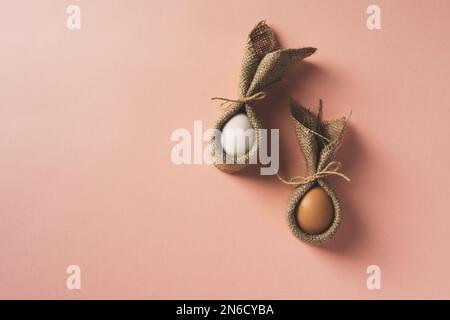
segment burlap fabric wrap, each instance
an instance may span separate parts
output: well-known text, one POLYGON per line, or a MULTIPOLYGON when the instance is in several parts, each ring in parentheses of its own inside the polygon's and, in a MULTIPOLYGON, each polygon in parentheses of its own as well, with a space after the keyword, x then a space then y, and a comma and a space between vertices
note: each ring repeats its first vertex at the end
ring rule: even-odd
MULTIPOLYGON (((338 196, 324 178, 319 178, 315 180, 304 184, 299 184, 291 196, 288 205, 288 221, 289 227, 296 237, 308 243, 319 244, 329 240, 336 232, 341 222, 342 217, 341 206, 338 196), (321 234, 315 235, 311 235, 304 232, 298 225, 296 219, 296 211, 299 202, 303 197, 312 187, 318 185, 324 189, 331 199, 334 206, 334 220, 328 229, 321 234)), ((295 129, 297 141, 305 157, 307 168, 307 176, 311 176, 325 169, 333 160, 335 153, 341 144, 348 118, 344 117, 328 122, 322 122, 320 119, 320 110, 317 115, 305 108, 301 106, 291 99, 290 104, 291 116, 295 129)))
POLYGON ((309 47, 297 49, 279 49, 273 30, 263 21, 260 21, 252 30, 249 35, 245 48, 239 83, 239 99, 240 101, 229 103, 214 126, 215 129, 221 130, 228 120, 236 114, 240 112, 246 113, 252 126, 255 130, 256 141, 247 153, 240 158, 234 159, 234 163, 225 163, 225 155, 219 141, 213 137, 211 138, 212 152, 215 166, 222 171, 229 173, 235 172, 241 170, 249 164, 249 159, 256 159, 258 148, 261 142, 261 136, 260 131, 262 125, 254 110, 254 106, 255 101, 249 102, 242 101, 259 93, 263 93, 265 88, 269 85, 281 79, 284 72, 289 66, 296 62, 300 61, 314 53, 317 49, 309 47), (219 158, 222 153, 222 159, 219 158))

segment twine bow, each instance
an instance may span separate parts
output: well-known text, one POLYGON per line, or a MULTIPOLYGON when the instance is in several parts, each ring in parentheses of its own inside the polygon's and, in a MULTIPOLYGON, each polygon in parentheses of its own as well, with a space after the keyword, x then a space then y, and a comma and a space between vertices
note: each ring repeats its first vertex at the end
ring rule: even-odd
POLYGON ((278 173, 277 175, 278 179, 282 182, 288 185, 292 185, 297 186, 307 184, 316 180, 324 178, 331 175, 335 175, 340 177, 344 179, 348 182, 352 181, 345 174, 338 172, 341 167, 341 163, 336 161, 331 161, 324 169, 320 171, 306 177, 296 176, 288 180, 283 179, 278 173))
POLYGON ((220 97, 214 97, 210 99, 213 100, 219 100, 224 101, 219 105, 223 108, 226 107, 231 103, 237 103, 241 104, 242 103, 246 104, 255 101, 264 99, 266 97, 266 93, 262 91, 260 91, 253 95, 236 99, 231 99, 220 97))

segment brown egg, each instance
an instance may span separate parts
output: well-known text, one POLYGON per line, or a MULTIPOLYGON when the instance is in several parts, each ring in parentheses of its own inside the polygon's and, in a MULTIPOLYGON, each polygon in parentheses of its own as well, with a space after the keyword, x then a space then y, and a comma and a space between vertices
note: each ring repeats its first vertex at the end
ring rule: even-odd
POLYGON ((307 192, 301 200, 297 208, 297 222, 300 228, 307 233, 314 235, 322 233, 327 230, 334 220, 334 208, 332 200, 321 187, 314 187, 307 192))

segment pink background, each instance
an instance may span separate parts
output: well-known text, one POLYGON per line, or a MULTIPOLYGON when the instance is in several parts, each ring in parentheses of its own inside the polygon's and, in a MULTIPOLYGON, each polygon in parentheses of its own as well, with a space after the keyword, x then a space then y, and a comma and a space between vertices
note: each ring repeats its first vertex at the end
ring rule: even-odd
POLYGON ((221 1, 86 1, 9 1, 3 1, 0 23, 0 298, 232 298, 279 299, 332 298, 450 298, 449 255, 450 232, 449 155, 450 78, 449 1, 297 1, 221 1), (286 227, 286 202, 292 190, 272 176, 259 176, 254 169, 235 176, 225 174, 208 165, 174 165, 170 158, 172 131, 180 127, 193 131, 193 120, 203 120, 205 131, 220 114, 218 104, 208 99, 213 96, 235 97, 243 47, 249 30, 263 18, 276 30, 283 47, 314 46, 319 50, 298 69, 292 81, 272 87, 267 100, 258 104, 258 111, 268 128, 281 127, 283 175, 304 174, 304 162, 288 117, 287 95, 315 109, 319 98, 323 98, 325 119, 353 113, 344 144, 337 159, 343 162, 343 171, 353 179, 350 185, 336 178, 330 179, 344 203, 344 223, 335 238, 325 246, 315 247, 299 242, 286 227), (76 3, 82 8, 82 27, 78 32, 66 29, 66 6, 76 3), (66 266, 74 264, 82 267, 82 290, 66 290, 66 266), (366 9, 371 3, 381 6, 382 30, 369 31, 366 27, 366 9), (366 268, 373 263, 382 269, 382 290, 368 290, 366 268))

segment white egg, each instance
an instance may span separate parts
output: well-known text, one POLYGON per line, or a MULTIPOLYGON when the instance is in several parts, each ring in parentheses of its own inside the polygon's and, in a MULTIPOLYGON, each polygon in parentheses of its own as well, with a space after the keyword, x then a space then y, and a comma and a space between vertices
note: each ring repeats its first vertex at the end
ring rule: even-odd
POLYGON ((221 139, 221 144, 226 154, 232 157, 236 156, 240 157, 244 155, 248 152, 255 142, 256 138, 255 131, 251 125, 249 119, 246 114, 240 113, 231 118, 224 126, 222 130, 221 139))

